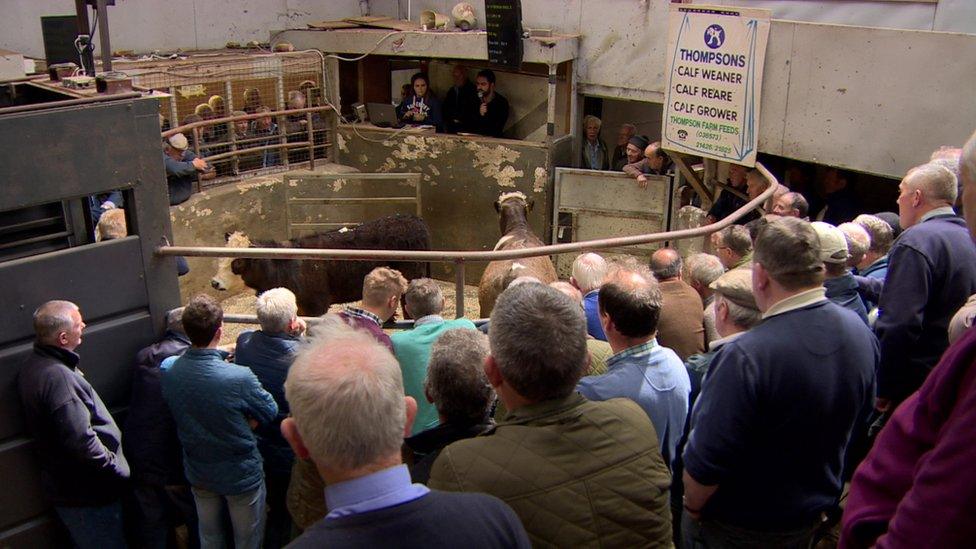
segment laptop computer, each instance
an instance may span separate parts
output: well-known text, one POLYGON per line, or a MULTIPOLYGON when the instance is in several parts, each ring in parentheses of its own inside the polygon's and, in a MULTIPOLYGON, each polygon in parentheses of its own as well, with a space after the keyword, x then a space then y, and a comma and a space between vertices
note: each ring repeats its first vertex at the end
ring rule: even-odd
POLYGON ((386 103, 367 103, 367 109, 370 121, 376 127, 388 127, 399 128, 404 125, 399 121, 396 113, 396 109, 393 105, 386 103))

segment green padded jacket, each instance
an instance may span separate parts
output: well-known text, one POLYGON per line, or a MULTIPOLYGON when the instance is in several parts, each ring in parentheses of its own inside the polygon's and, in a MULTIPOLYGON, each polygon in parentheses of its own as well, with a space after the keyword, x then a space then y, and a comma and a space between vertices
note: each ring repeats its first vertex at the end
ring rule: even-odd
POLYGON ((444 449, 434 464, 428 485, 433 489, 487 493, 502 499, 518 514, 535 547, 670 547, 672 542, 669 497, 670 474, 659 450, 656 433, 646 414, 632 401, 623 398, 593 403, 574 392, 570 397, 542 402, 516 409, 494 428, 477 437, 456 442, 444 449))

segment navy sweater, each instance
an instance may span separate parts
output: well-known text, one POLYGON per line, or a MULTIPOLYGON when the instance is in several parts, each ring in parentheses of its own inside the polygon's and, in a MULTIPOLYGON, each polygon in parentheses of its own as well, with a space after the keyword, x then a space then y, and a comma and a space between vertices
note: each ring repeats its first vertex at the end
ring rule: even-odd
POLYGON ((95 506, 108 504, 118 498, 130 471, 121 447, 121 434, 113 418, 98 395, 76 367, 80 359, 74 352, 48 345, 35 344, 33 352, 26 359, 19 374, 18 385, 27 431, 33 437, 40 467, 43 492, 50 502, 57 506, 95 506))
POLYGON ((827 300, 771 317, 717 351, 705 379, 693 412, 690 437, 684 453, 685 470, 700 483, 720 486, 703 508, 703 516, 744 528, 767 531, 783 531, 810 525, 839 498, 844 455, 854 425, 865 421, 872 405, 874 373, 878 357, 877 342, 865 324, 853 313, 827 300))
POLYGON ((259 427, 257 433, 259 437, 258 447, 264 461, 264 469, 286 474, 290 473, 294 460, 294 454, 287 441, 283 438, 280 428, 281 421, 289 415, 290 409, 285 398, 284 385, 290 367, 299 344, 299 339, 284 333, 267 333, 260 330, 244 332, 238 337, 235 352, 235 363, 250 368, 266 391, 273 397, 278 407, 278 413, 275 420, 259 427))
POLYGON ((160 364, 169 357, 181 354, 191 345, 186 336, 168 331, 162 340, 141 350, 137 355, 133 375, 131 403, 124 428, 123 447, 126 455, 131 464, 133 481, 156 485, 174 485, 187 483, 183 472, 182 449, 172 415, 162 395, 160 364))
POLYGON ((878 396, 899 402, 919 388, 948 345, 947 327, 952 316, 976 290, 976 250, 963 219, 953 214, 933 217, 908 229, 899 237, 889 253, 889 265, 879 303, 880 314, 875 328, 880 342, 881 360, 878 378, 878 396))
POLYGON ((491 548, 530 548, 531 544, 519 519, 507 505, 493 496, 482 494, 432 491, 421 498, 396 506, 334 519, 323 519, 313 525, 289 546, 296 549, 325 547, 334 548, 461 548, 468 549, 491 548))

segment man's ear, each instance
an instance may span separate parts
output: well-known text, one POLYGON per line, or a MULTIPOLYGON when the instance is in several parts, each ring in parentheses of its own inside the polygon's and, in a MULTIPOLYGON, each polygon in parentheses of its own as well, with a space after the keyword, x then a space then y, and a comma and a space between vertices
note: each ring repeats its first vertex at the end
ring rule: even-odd
POLYGON ((405 396, 404 398, 406 417, 404 428, 404 436, 405 438, 410 436, 417 413, 418 407, 416 400, 410 396, 405 396))
POLYGON ((500 213, 500 202, 496 200, 494 203, 494 207, 497 213, 500 213))
POLYGON ((281 422, 280 429, 283 437, 286 439, 296 455, 302 459, 308 459, 310 455, 308 450, 305 446, 293 417, 287 417, 281 422))
POLYGON ((728 307, 724 299, 714 301, 715 312, 716 318, 722 319, 723 321, 727 319, 728 311, 728 307))
POLYGON ((752 268, 753 276, 752 280, 754 289, 759 290, 764 290, 770 284, 770 278, 768 273, 762 265, 754 262, 752 268))
POLYGON ((429 391, 425 386, 424 391, 424 395, 426 399, 429 403, 434 404, 434 400, 431 396, 429 391))
POLYGON ((615 329, 614 324, 610 316, 606 313, 600 310, 598 314, 601 326, 603 329, 605 334, 609 333, 611 328, 615 329))
POLYGON ((499 367, 493 356, 489 355, 485 360, 484 366, 484 370, 487 378, 492 387, 496 388, 503 384, 504 379, 501 374, 499 367))
POLYGON ((526 212, 531 212, 533 208, 534 204, 534 197, 529 197, 526 202, 526 212))

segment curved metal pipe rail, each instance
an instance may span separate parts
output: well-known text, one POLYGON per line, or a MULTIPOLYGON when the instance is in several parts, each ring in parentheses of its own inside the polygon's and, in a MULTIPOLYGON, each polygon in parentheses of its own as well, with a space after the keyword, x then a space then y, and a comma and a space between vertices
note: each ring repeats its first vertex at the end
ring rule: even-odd
POLYGON ((715 223, 696 228, 647 234, 542 246, 512 250, 490 251, 422 251, 323 249, 203 247, 163 245, 156 249, 156 254, 162 256, 181 256, 231 258, 346 260, 353 261, 377 260, 451 262, 455 264, 456 311, 458 316, 464 316, 464 262, 484 262, 545 256, 566 253, 579 252, 699 237, 711 234, 727 227, 772 197, 778 186, 778 180, 761 164, 757 162, 756 167, 770 183, 769 187, 756 198, 748 202, 730 215, 715 223))

